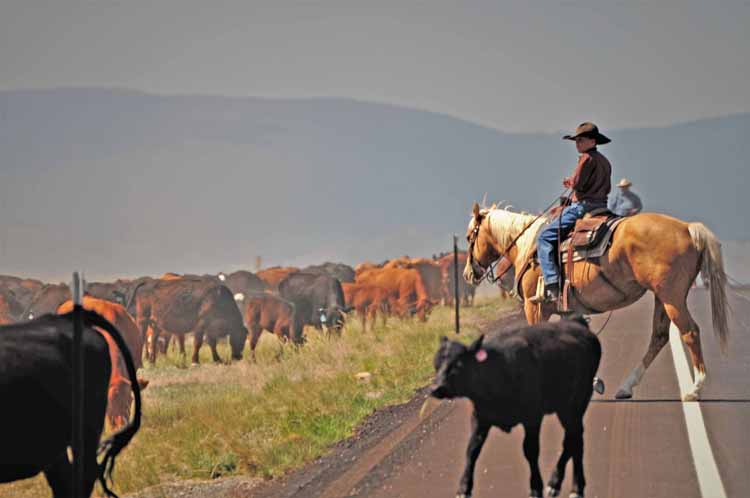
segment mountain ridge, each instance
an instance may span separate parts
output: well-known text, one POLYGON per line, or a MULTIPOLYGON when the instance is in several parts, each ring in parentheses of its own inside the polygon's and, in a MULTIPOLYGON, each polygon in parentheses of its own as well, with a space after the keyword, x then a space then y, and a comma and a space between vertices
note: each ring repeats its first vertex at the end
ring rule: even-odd
MULTIPOLYGON (((449 247, 452 232, 463 236, 472 200, 504 200, 527 212, 543 208, 561 191, 560 181, 575 165, 576 151, 556 133, 504 132, 446 114, 337 97, 287 99, 271 97, 162 96, 136 90, 97 88, 0 91, 0 193, 2 252, 0 273, 65 275, 72 266, 95 274, 138 274, 171 271, 197 272, 246 267, 260 254, 266 264, 313 263, 328 259, 353 263, 367 259, 380 260, 405 253, 429 255, 449 247)), ((750 239, 750 227, 741 211, 741 200, 750 187, 747 158, 750 153, 750 112, 704 119, 664 127, 604 130, 614 141, 602 149, 614 164, 614 183, 623 175, 631 178, 647 209, 705 222, 723 239, 750 239)))

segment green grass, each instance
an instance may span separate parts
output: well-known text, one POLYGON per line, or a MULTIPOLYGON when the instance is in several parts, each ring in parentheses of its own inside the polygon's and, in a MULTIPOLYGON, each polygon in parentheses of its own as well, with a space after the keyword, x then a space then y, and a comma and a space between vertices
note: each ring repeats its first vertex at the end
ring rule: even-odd
MULTIPOLYGON (((267 477, 278 476, 321 455, 333 444, 351 435, 358 424, 376 409, 409 400, 417 389, 429 383, 433 375, 432 358, 441 335, 452 336, 453 320, 452 308, 437 308, 426 323, 392 320, 363 335, 359 323, 351 321, 341 338, 329 338, 310 329, 306 331, 308 340, 302 348, 284 347, 272 336, 264 334, 258 349, 256 363, 245 360, 229 365, 211 365, 208 347, 201 351, 201 367, 191 367, 174 351, 139 373, 152 382, 144 392, 143 426, 131 444, 118 459, 115 475, 115 488, 118 493, 128 493, 158 484, 188 479, 211 479, 232 475, 267 477), (359 371, 372 373, 369 382, 360 381, 355 376, 359 371)), ((507 306, 486 298, 472 308, 463 309, 462 341, 475 337, 479 325, 497 316, 507 306)), ((45 480, 40 476, 30 480, 0 486, 0 497, 50 496, 45 480)), ((219 355, 228 359, 228 348, 223 343, 219 355)))

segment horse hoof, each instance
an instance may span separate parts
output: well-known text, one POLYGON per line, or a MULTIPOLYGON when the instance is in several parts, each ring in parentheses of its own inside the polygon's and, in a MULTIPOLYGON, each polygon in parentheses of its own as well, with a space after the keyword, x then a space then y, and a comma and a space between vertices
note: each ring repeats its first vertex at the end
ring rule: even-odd
POLYGON ((550 487, 547 487, 546 494, 547 497, 555 497, 559 496, 560 491, 561 490, 550 487))
POLYGON ((699 397, 698 393, 696 393, 690 392, 692 393, 687 393, 682 396, 682 401, 687 402, 698 401, 699 397))
POLYGON ((471 498, 471 495, 469 494, 462 494, 460 493, 456 495, 456 498, 471 498))
POLYGON ((191 367, 198 367, 199 365, 199 363, 197 362, 192 362, 191 365, 191 367))
POLYGON ((632 398, 632 392, 623 389, 619 389, 615 395, 615 399, 628 399, 632 398))
POLYGON ((605 385, 603 381, 598 377, 594 377, 593 387, 596 392, 601 395, 603 395, 605 391, 605 385))
POLYGON ((584 498, 583 495, 575 492, 574 492, 569 495, 569 498, 584 498))

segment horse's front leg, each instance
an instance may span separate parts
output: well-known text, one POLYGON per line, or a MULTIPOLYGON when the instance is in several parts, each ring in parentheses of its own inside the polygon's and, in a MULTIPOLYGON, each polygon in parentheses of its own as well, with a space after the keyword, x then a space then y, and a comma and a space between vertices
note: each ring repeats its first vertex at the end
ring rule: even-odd
POLYGON ((670 320, 663 303, 656 296, 653 316, 652 335, 648 349, 641 362, 632 370, 615 395, 615 399, 628 399, 632 397, 634 387, 639 384, 645 372, 661 350, 669 340, 669 334, 670 320))
POLYGON ((472 417, 472 431, 466 453, 466 462, 460 483, 457 498, 469 498, 472 492, 474 483, 474 472, 476 461, 483 445, 486 440, 490 427, 490 425, 479 420, 475 411, 472 417))
POLYGON ((530 302, 529 299, 524 299, 524 310, 525 316, 529 325, 532 325, 547 321, 553 313, 549 306, 530 302))

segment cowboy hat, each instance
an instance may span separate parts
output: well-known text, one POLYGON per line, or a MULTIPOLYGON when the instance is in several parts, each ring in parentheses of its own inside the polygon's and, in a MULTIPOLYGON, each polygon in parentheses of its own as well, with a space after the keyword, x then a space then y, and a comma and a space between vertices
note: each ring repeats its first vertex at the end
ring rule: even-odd
POLYGON ((603 145, 612 142, 609 138, 600 133, 597 126, 590 122, 584 122, 578 126, 573 134, 563 136, 563 139, 570 140, 574 140, 578 137, 583 137, 594 138, 597 144, 603 145))
POLYGON ((617 185, 617 187, 623 187, 621 188, 630 187, 632 184, 632 182, 626 178, 622 178, 617 185))

